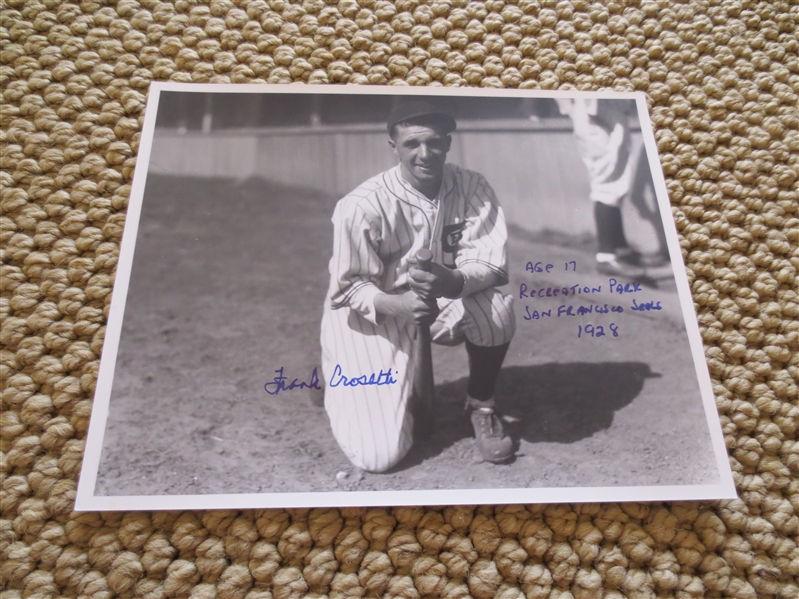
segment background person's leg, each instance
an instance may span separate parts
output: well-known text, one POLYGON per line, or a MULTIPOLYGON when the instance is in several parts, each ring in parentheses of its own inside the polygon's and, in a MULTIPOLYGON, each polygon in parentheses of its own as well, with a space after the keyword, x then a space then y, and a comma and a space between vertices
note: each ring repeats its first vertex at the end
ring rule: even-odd
POLYGON ((644 271, 640 266, 640 255, 631 248, 624 233, 621 210, 620 206, 606 204, 602 202, 594 201, 594 211, 597 234, 597 249, 596 258, 597 270, 602 273, 608 274, 634 277, 643 275, 644 271))

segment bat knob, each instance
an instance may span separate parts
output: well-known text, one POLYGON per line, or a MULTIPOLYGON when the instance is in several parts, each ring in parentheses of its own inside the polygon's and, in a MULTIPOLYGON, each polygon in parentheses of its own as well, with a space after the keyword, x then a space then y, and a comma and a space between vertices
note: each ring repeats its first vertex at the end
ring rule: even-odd
POLYGON ((432 252, 426 248, 422 248, 418 250, 415 256, 415 260, 417 267, 421 270, 429 272, 431 267, 433 256, 432 252))

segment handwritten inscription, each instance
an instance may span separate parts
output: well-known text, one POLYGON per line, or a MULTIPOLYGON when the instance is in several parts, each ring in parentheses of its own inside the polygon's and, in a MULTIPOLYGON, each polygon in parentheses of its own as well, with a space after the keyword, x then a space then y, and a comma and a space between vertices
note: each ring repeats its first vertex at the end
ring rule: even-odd
POLYGON ((569 287, 544 287, 537 289, 529 288, 527 284, 521 282, 519 292, 519 299, 531 298, 540 297, 538 298, 549 297, 565 297, 586 294, 592 294, 601 293, 602 289, 602 285, 595 287, 590 287, 582 285, 576 285, 569 287))
POLYGON ((297 389, 310 389, 321 390, 320 382, 318 374, 317 368, 314 368, 308 381, 301 381, 295 377, 289 384, 288 377, 284 375, 284 367, 281 367, 274 372, 277 374, 272 381, 266 383, 264 386, 266 393, 275 396, 284 391, 289 391, 297 389))
MULTIPOLYGON (((578 325, 578 338, 599 338, 607 336, 604 326, 600 325, 584 324, 586 325, 578 325)), ((619 328, 615 323, 611 323, 608 327, 609 334, 613 337, 619 337, 619 328)))
POLYGON ((654 301, 638 303, 633 298, 631 310, 636 311, 651 311, 655 310, 657 311, 662 310, 662 307, 660 301, 654 301))
MULTIPOLYGON (((532 273, 551 273, 556 268, 554 264, 541 262, 533 262, 531 261, 526 264, 525 270, 532 273)), ((564 263, 563 271, 569 271, 576 272, 577 268, 577 261, 569 261, 564 263)))
POLYGON ((628 283, 623 283, 618 281, 614 278, 610 278, 608 284, 611 293, 614 293, 619 295, 632 293, 636 293, 642 291, 640 284, 636 282, 628 283))
MULTIPOLYGON (((544 300, 548 298, 566 299, 582 295, 583 303, 561 303, 554 305, 546 301, 542 301, 540 306, 534 301, 520 307, 523 321, 568 319, 593 315, 621 314, 629 310, 636 313, 658 311, 664 310, 661 301, 638 297, 645 291, 640 282, 621 280, 610 276, 606 282, 600 285, 582 283, 570 286, 527 283, 519 283, 518 300, 544 300), (622 301, 630 295, 634 295, 630 302, 622 301), (605 298, 612 301, 604 303, 605 298)), ((581 339, 616 338, 620 336, 619 326, 615 322, 602 324, 594 323, 578 324, 577 337, 581 339)), ((543 261, 530 261, 524 266, 527 272, 545 276, 562 272, 577 272, 579 268, 578 262, 551 263, 543 261)))
POLYGON ((585 304, 581 305, 561 304, 553 313, 553 309, 543 310, 530 310, 530 306, 525 306, 524 320, 537 320, 545 318, 556 318, 582 316, 592 314, 623 313, 624 309, 622 305, 596 304, 585 304))
MULTIPOLYGON (((567 287, 542 287, 535 289, 525 283, 520 283, 519 290, 519 299, 553 297, 567 297, 579 295, 589 295, 602 293, 603 285, 595 286, 588 286, 579 284, 567 287)), ((623 283, 614 278, 609 278, 607 288, 611 294, 620 295, 642 292, 642 287, 638 282, 623 283)))
POLYGON ((329 387, 334 388, 340 386, 352 387, 365 386, 380 386, 396 384, 398 381, 392 375, 392 369, 385 370, 381 370, 377 373, 366 374, 357 376, 349 377, 343 374, 341 366, 337 364, 334 369, 329 382, 329 387))
MULTIPOLYGON (((356 376, 348 376, 344 374, 340 365, 336 365, 328 385, 332 388, 342 386, 347 387, 370 386, 380 386, 396 384, 398 380, 392 375, 399 374, 391 368, 374 373, 356 376)), ((279 369, 275 370, 276 376, 264 385, 264 390, 270 395, 278 395, 282 392, 303 389, 309 389, 322 390, 318 373, 318 368, 314 368, 308 380, 304 381, 295 378, 289 382, 289 378, 284 373, 285 368, 281 366, 279 369)))

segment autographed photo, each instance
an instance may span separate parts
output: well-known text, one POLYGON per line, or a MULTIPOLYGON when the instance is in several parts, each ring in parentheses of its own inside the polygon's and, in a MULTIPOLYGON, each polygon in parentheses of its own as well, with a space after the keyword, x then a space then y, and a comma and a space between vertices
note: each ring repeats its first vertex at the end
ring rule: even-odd
POLYGON ((302 86, 155 84, 151 87, 121 251, 76 508, 87 510, 674 500, 736 497, 680 248, 643 94, 302 86))

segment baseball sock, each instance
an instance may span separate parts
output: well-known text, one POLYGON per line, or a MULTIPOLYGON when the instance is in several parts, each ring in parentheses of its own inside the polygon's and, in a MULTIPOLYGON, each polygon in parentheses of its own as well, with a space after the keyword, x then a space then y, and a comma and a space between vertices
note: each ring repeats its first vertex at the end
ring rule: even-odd
POLYGON ((594 202, 594 212, 597 232, 598 248, 598 253, 603 254, 613 254, 617 248, 627 248, 629 246, 624 233, 622 221, 621 210, 618 206, 612 206, 604 204, 600 202, 594 202))
POLYGON ((470 374, 467 389, 468 398, 467 403, 472 407, 493 407, 493 397, 498 376, 510 343, 498 346, 488 347, 478 346, 466 340, 466 346, 469 362, 470 374))

